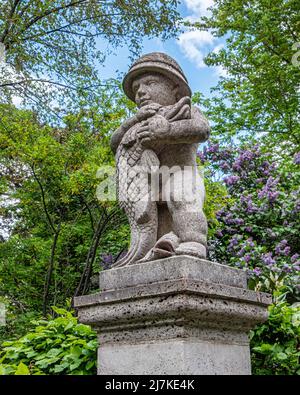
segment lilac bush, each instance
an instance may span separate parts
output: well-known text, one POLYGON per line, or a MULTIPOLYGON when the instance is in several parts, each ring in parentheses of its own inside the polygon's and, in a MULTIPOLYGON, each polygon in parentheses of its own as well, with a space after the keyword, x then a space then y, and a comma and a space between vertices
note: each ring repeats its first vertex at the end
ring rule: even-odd
POLYGON ((299 186, 300 172, 300 152, 290 159, 274 161, 269 153, 263 152, 259 145, 241 148, 235 146, 222 148, 217 144, 210 143, 197 155, 209 171, 210 176, 221 181, 226 185, 228 192, 228 203, 220 210, 216 214, 219 226, 210 242, 210 259, 246 270, 249 276, 251 286, 255 289, 272 292, 282 286, 287 286, 292 289, 292 293, 296 295, 299 282, 300 260, 300 190, 299 186))

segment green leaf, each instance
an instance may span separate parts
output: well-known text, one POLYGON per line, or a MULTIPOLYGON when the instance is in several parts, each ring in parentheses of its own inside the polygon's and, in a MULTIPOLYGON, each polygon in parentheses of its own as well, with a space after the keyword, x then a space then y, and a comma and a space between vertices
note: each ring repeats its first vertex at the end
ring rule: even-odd
POLYGON ((5 368, 1 363, 0 368, 0 375, 5 375, 6 373, 5 374, 6 370, 5 368))
POLYGON ((276 355, 277 359, 282 360, 286 360, 288 358, 286 354, 282 352, 281 352, 277 354, 276 355))
POLYGON ((19 364, 15 373, 15 375, 30 375, 30 372, 28 368, 24 363, 20 362, 20 364, 19 364))
POLYGON ((86 365, 86 370, 90 370, 92 368, 96 365, 96 362, 94 361, 89 361, 86 365))

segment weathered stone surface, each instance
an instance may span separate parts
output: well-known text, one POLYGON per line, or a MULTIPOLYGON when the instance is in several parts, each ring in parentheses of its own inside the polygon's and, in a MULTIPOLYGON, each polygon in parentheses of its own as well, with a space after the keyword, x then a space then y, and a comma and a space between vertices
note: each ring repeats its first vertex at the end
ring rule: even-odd
POLYGON ((99 276, 103 291, 93 295, 88 295, 75 299, 75 307, 79 308, 79 321, 94 326, 98 333, 100 345, 99 352, 99 374, 175 374, 250 374, 249 343, 247 335, 250 329, 267 318, 267 305, 272 301, 269 295, 247 290, 243 272, 215 263, 184 256, 155 261, 102 272, 99 276))
POLYGON ((249 347, 238 344, 231 344, 212 342, 197 341, 193 339, 189 340, 174 340, 163 342, 159 341, 146 344, 145 343, 133 345, 131 344, 105 345, 99 349, 99 360, 101 363, 98 370, 98 374, 127 375, 180 375, 184 374, 191 375, 240 375, 249 374, 251 369, 250 364, 250 360, 249 347))
POLYGON ((238 287, 245 288, 247 284, 246 273, 234 268, 215 263, 209 261, 188 256, 181 256, 179 265, 177 257, 171 257, 151 262, 151 271, 145 269, 144 264, 136 264, 133 269, 132 266, 124 267, 124 270, 117 269, 103 271, 100 276, 100 290, 104 291, 117 288, 131 286, 144 283, 149 284, 156 280, 156 282, 182 278, 196 278, 199 280, 238 287))
POLYGON ((248 333, 251 328, 267 319, 267 306, 272 302, 269 295, 248 290, 245 272, 205 260, 207 228, 203 207, 205 193, 203 180, 198 171, 196 154, 199 143, 207 140, 210 129, 207 121, 199 109, 191 105, 191 92, 183 72, 175 60, 164 54, 153 53, 144 56, 132 65, 123 82, 124 91, 131 100, 135 101, 140 109, 133 117, 125 121, 112 137, 111 146, 116 155, 118 200, 128 216, 131 230, 131 244, 127 255, 115 263, 113 268, 100 274, 100 293, 75 298, 74 304, 78 309, 79 321, 91 325, 97 330, 100 346, 98 352, 98 374, 250 374, 250 359, 248 333))
POLYGON ((187 255, 206 258, 207 223, 203 210, 203 204, 205 193, 203 180, 199 173, 196 161, 196 154, 199 143, 207 140, 210 132, 209 124, 199 109, 191 105, 191 92, 184 73, 174 59, 165 54, 156 52, 143 56, 134 63, 125 77, 123 84, 124 91, 131 100, 135 101, 139 109, 135 115, 124 122, 111 138, 111 146, 116 155, 118 200, 128 217, 131 230, 131 244, 127 255, 113 265, 117 267, 164 258, 175 255, 187 255))

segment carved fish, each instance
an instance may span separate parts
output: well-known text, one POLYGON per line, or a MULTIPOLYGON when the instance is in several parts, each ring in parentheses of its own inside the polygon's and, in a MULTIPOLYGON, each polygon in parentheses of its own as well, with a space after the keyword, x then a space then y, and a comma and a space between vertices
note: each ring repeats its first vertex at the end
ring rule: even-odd
MULTIPOLYGON (((120 206, 124 209, 129 221, 131 232, 131 240, 129 250, 125 257, 116 262, 112 267, 119 267, 135 263, 143 258, 154 246, 157 240, 157 229, 158 225, 157 210, 157 202, 152 198, 148 176, 154 168, 158 170, 160 165, 157 153, 159 153, 159 145, 153 149, 146 149, 137 137, 137 131, 141 123, 137 123, 128 130, 123 137, 116 152, 117 180, 117 194, 120 206)), ((184 97, 175 104, 171 106, 161 107, 157 112, 158 115, 163 116, 170 122, 191 118, 191 103, 189 97, 184 97)))

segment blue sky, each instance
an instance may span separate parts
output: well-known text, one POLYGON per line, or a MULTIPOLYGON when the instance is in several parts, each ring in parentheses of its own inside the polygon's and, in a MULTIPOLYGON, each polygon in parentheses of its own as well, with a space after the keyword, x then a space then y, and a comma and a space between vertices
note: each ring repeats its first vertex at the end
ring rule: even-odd
MULTIPOLYGON (((200 91, 206 96, 210 96, 210 88, 217 84, 219 76, 224 74, 223 69, 212 67, 207 67, 203 62, 203 57, 211 51, 218 51, 224 44, 224 40, 218 39, 212 36, 211 32, 189 31, 184 31, 177 39, 173 39, 163 42, 159 39, 143 40, 143 53, 158 51, 166 53, 175 58, 183 69, 193 92, 200 91)), ((117 55, 110 55, 104 65, 100 70, 101 77, 106 78, 115 77, 119 76, 118 72, 125 73, 128 69, 130 65, 130 61, 128 58, 129 53, 128 49, 124 47, 117 50, 117 55)), ((179 10, 182 17, 197 20, 200 16, 209 14, 207 8, 213 5, 213 0, 182 0, 179 10)))

